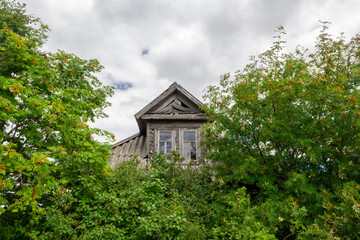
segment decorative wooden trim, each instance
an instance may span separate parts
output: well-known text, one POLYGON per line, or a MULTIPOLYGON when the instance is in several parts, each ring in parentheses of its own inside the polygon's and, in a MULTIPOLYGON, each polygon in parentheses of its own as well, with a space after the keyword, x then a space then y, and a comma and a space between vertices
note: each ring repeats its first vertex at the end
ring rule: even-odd
MULTIPOLYGON (((199 107, 203 105, 203 104, 185 89, 177 83, 175 82, 166 90, 137 113, 136 112, 135 117, 139 127, 141 133, 144 133, 146 130, 146 125, 144 116, 150 113, 155 108, 159 109, 168 105, 173 101, 177 99, 181 101, 188 107, 191 109, 197 110, 202 113, 199 107), (175 94, 177 96, 171 96, 175 94)), ((182 117, 177 119, 183 119, 182 117)))
POLYGON ((147 120, 205 120, 203 121, 207 120, 207 117, 201 114, 146 114, 142 116, 142 119, 147 120))
POLYGON ((186 97, 193 103, 198 107, 199 107, 203 104, 185 89, 180 85, 178 83, 174 82, 171 86, 160 95, 152 101, 137 113, 135 114, 135 118, 137 119, 139 118, 147 112, 153 107, 155 106, 166 98, 170 96, 171 94, 177 90, 178 91, 186 97))

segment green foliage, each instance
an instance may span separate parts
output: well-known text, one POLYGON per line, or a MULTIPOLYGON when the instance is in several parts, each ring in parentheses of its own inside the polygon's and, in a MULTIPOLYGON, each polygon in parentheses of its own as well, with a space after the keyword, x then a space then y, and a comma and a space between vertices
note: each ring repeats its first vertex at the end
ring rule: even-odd
MULTIPOLYGON (((105 98, 112 94, 112 88, 102 85, 92 74, 102 69, 97 60, 83 60, 74 55, 59 51, 55 54, 43 52, 41 48, 46 39, 47 28, 37 19, 25 14, 24 6, 16 3, 0 0, 0 7, 0 122, 0 154, 1 158, 0 167, 0 231, 5 238, 19 238, 30 237, 31 230, 43 219, 49 206, 57 202, 67 206, 63 200, 63 196, 69 191, 75 199, 80 195, 85 196, 94 182, 103 177, 109 152, 109 147, 94 140, 92 134, 109 135, 105 131, 89 127, 88 120, 92 121, 96 118, 104 117, 103 109, 108 104, 105 98)), ((58 220, 66 221, 67 216, 63 216, 58 220)))
POLYGON ((26 14, 24 5, 4 0, 0 0, 0 229, 2 239, 355 239, 359 238, 360 209, 359 156, 359 120, 360 38, 359 34, 347 42, 343 36, 335 40, 324 30, 319 36, 313 53, 299 48, 292 54, 283 54, 282 27, 271 50, 253 58, 251 63, 231 79, 229 75, 224 75, 219 86, 211 86, 205 95, 209 103, 204 107, 211 120, 204 127, 205 135, 203 143, 207 151, 207 158, 213 161, 214 167, 180 167, 176 164, 183 159, 175 152, 170 161, 160 155, 153 158, 149 169, 138 169, 136 160, 123 163, 115 170, 108 168, 109 146, 94 140, 93 135, 112 136, 105 131, 90 127, 88 122, 104 116, 103 109, 110 104, 106 100, 112 93, 112 88, 103 85, 93 74, 103 69, 97 60, 84 60, 74 55, 60 51, 54 54, 41 51, 48 29, 40 20, 26 14))
MULTIPOLYGON (((203 234, 197 225, 188 220, 181 196, 177 193, 175 188, 171 186, 171 182, 178 178, 171 179, 171 175, 178 171, 185 171, 170 165, 163 157, 159 156, 153 159, 155 165, 148 170, 137 169, 137 161, 124 162, 114 171, 108 171, 108 176, 99 180, 96 184, 92 184, 92 188, 87 195, 75 196, 73 191, 62 192, 61 197, 46 209, 44 216, 46 221, 37 225, 36 231, 32 232, 33 236, 42 239, 94 239, 98 238, 105 239, 201 239, 203 234)), ((182 178, 188 178, 190 174, 184 174, 182 178)))
POLYGON ((275 239, 274 235, 270 233, 268 228, 254 217, 255 210, 251 208, 250 199, 244 187, 239 189, 228 188, 221 180, 215 177, 213 169, 208 167, 190 168, 177 167, 177 161, 181 160, 178 155, 174 155, 172 161, 165 160, 164 156, 157 156, 153 158, 151 167, 147 169, 137 169, 137 161, 124 162, 114 171, 108 171, 109 175, 98 182, 88 194, 86 199, 82 196, 75 198, 72 192, 63 193, 62 198, 46 209, 45 221, 38 224, 31 234, 40 239, 92 239, 98 238, 107 239, 275 239))
POLYGON ((282 52, 284 42, 280 36, 286 32, 280 27, 273 46, 269 51, 251 59, 252 62, 232 78, 227 74, 222 77, 219 86, 209 86, 205 97, 209 102, 204 108, 210 117, 210 122, 204 127, 205 135, 203 143, 208 152, 207 157, 217 163, 218 174, 223 177, 225 182, 235 187, 240 184, 246 184, 253 200, 252 206, 255 217, 280 239, 299 238, 355 239, 360 237, 359 230, 360 193, 359 195, 360 163, 359 93, 360 65, 360 36, 357 35, 347 42, 344 36, 334 39, 326 31, 327 27, 324 23, 324 28, 318 38, 313 53, 306 49, 297 48, 294 53, 286 54, 282 52))

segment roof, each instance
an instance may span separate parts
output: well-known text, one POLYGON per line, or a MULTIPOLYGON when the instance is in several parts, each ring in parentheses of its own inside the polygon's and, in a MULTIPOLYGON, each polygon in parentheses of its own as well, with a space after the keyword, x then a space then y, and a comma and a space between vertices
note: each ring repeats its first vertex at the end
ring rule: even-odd
POLYGON ((172 85, 156 98, 148 104, 135 115, 135 117, 139 127, 140 133, 144 133, 146 128, 145 119, 170 119, 167 116, 171 113, 178 115, 170 118, 173 119, 194 120, 193 115, 200 115, 194 119, 206 120, 206 118, 203 114, 199 107, 203 105, 201 101, 200 101, 180 85, 175 82, 172 85), (147 116, 145 115, 151 115, 152 117, 147 116))
POLYGON ((135 155, 138 157, 140 161, 145 160, 146 160, 147 156, 146 155, 145 136, 139 133, 137 133, 128 138, 125 139, 113 145, 112 150, 111 148, 112 155, 110 163, 109 162, 110 167, 115 168, 119 165, 120 162, 128 161, 132 159, 135 155))

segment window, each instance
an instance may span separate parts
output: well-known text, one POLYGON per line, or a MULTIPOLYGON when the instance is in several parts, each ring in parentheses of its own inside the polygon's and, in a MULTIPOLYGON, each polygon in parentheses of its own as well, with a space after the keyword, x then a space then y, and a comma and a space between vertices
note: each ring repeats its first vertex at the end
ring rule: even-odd
POLYGON ((172 132, 170 131, 160 131, 159 136, 159 153, 163 153, 166 155, 171 154, 172 148, 173 150, 172 132))
POLYGON ((186 160, 196 160, 197 158, 196 135, 196 131, 192 130, 191 131, 187 130, 185 131, 183 131, 183 156, 185 159, 186 160))
POLYGON ((155 133, 155 151, 164 154, 168 160, 170 159, 169 155, 172 154, 172 150, 178 150, 183 158, 184 156, 184 162, 181 164, 186 164, 193 160, 198 160, 200 155, 198 148, 198 142, 199 138, 197 129, 189 128, 175 128, 171 129, 157 129, 155 133))

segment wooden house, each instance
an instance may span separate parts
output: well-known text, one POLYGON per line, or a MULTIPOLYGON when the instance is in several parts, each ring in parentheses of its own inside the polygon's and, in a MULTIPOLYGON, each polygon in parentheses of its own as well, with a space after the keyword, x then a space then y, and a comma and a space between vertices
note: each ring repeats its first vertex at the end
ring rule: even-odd
POLYGON ((199 147, 199 142, 200 138, 199 127, 206 122, 207 118, 199 107, 203 104, 180 85, 175 82, 166 90, 137 113, 134 115, 139 127, 139 133, 131 136, 113 145, 110 166, 116 168, 120 162, 128 161, 136 157, 140 160, 139 167, 144 167, 150 163, 150 158, 157 152, 159 153, 170 154, 172 150, 178 151, 185 160, 181 164, 188 164, 192 159, 196 164, 200 159, 202 153, 199 147))

